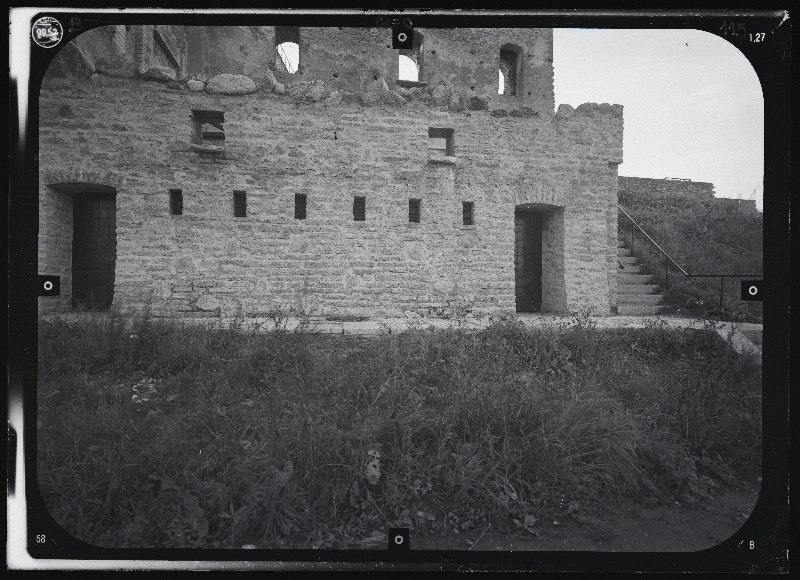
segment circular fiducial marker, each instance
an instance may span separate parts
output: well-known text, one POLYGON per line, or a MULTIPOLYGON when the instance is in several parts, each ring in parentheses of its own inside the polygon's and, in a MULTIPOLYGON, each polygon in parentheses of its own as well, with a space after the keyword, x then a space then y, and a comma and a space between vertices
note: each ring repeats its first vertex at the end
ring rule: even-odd
POLYGON ((43 285, 44 290, 49 291, 51 291, 53 288, 53 283, 50 281, 45 281, 43 285))
POLYGON ((407 39, 407 34, 403 32, 399 33, 397 38, 399 42, 405 42, 407 39))
POLYGON ((758 288, 756 286, 752 285, 748 288, 748 292, 751 296, 755 296, 758 292, 758 288))
POLYGON ((51 48, 57 45, 61 40, 63 36, 63 29, 59 21, 51 17, 41 17, 34 22, 31 31, 31 35, 34 42, 39 46, 43 48, 51 48))
POLYGON ((404 542, 404 539, 402 535, 396 535, 394 539, 395 544, 400 545, 404 542))

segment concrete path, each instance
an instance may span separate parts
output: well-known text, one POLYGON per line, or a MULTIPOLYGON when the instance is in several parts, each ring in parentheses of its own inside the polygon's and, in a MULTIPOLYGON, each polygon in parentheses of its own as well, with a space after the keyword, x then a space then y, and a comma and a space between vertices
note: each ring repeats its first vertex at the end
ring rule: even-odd
MULTIPOLYGON (((368 335, 392 334, 415 328, 424 329, 430 328, 445 329, 460 328, 470 330, 479 330, 485 328, 491 323, 491 319, 468 316, 460 319, 426 318, 416 316, 375 320, 355 320, 344 317, 326 317, 290 318, 279 321, 279 327, 288 331, 331 334, 368 335)), ((649 325, 663 325, 670 328, 687 329, 701 329, 711 326, 725 341, 732 335, 731 342, 737 352, 752 352, 761 356, 760 340, 763 324, 723 322, 653 315, 648 316, 621 315, 604 317, 591 317, 587 320, 595 324, 597 329, 622 328, 643 328, 649 325)), ((175 321, 215 328, 227 328, 234 326, 246 331, 268 331, 276 329, 276 321, 271 318, 256 317, 243 319, 227 318, 180 318, 175 321)), ((529 328, 557 327, 574 324, 573 318, 545 314, 519 313, 514 316, 529 328)), ((42 320, 61 319, 67 321, 89 318, 100 319, 107 318, 109 313, 72 313, 41 316, 42 320)))

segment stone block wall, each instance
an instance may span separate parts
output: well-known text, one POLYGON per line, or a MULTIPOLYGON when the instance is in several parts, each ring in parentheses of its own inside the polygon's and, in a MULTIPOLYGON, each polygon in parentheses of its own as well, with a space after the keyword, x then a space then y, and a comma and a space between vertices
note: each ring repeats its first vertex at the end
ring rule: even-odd
MULTIPOLYGON (((186 27, 190 48, 187 61, 190 72, 208 77, 223 73, 242 74, 251 77, 259 87, 266 81, 268 69, 283 84, 321 79, 330 91, 358 92, 377 75, 394 88, 399 74, 398 51, 391 48, 389 29, 304 28, 299 29, 299 71, 293 74, 275 69, 275 26, 207 27, 186 27)), ((491 102, 491 108, 528 106, 537 111, 553 112, 554 108, 553 91, 552 29, 467 29, 417 29, 423 38, 423 69, 420 81, 433 88, 441 83, 460 93, 463 98, 478 97, 491 102), (518 97, 498 95, 498 75, 501 47, 509 44, 519 47, 523 75, 518 97)))
POLYGON ((658 179, 620 176, 618 178, 620 200, 629 192, 644 192, 647 197, 655 202, 679 199, 686 201, 693 201, 700 202, 714 199, 714 188, 713 183, 699 182, 683 179, 658 179))
POLYGON ((637 198, 646 197, 651 204, 669 204, 679 200, 682 204, 689 203, 694 203, 725 208, 729 210, 753 214, 758 213, 755 200, 715 197, 714 184, 705 182, 696 182, 686 179, 657 179, 619 176, 618 180, 620 204, 624 206, 626 196, 635 194, 637 198))
MULTIPOLYGON (((150 307, 155 314, 200 316, 263 315, 275 309, 321 315, 397 316, 409 310, 428 315, 465 305, 477 313, 514 312, 514 209, 519 205, 543 211, 543 310, 554 312, 593 306, 599 314, 609 314, 615 300, 609 276, 611 213, 616 228, 616 165, 622 161, 622 107, 604 104, 535 112, 526 97, 489 102, 487 109, 454 111, 422 99, 395 105, 319 100, 261 92, 235 96, 190 91, 173 85, 96 75, 90 79, 45 78, 40 95, 40 272, 62 273, 62 302, 39 300, 43 312, 69 305, 70 195, 88 187, 112 187, 116 193, 117 261, 114 305, 126 312, 150 307), (200 153, 190 147, 191 109, 224 110, 225 153, 200 153), (428 127, 453 129, 455 148, 452 156, 428 158, 428 127), (247 217, 233 217, 233 190, 247 191, 247 217), (183 215, 170 215, 170 188, 183 192, 183 215), (307 220, 294 219, 295 194, 307 195, 307 220), (353 196, 366 197, 366 220, 353 221, 353 196), (421 224, 408 222, 408 200, 421 199, 421 224), (474 204, 474 225, 462 224, 462 205, 466 200, 474 204), (59 113, 68 104, 71 115, 59 113)), ((321 66, 326 95, 335 91, 327 66, 321 66)), ((317 59, 309 57, 305 79, 311 79, 317 59)), ((461 70, 466 79, 478 72, 461 70)))
POLYGON ((72 257, 73 215, 72 196, 49 188, 40 188, 39 207, 38 256, 40 274, 60 276, 61 296, 39 299, 40 312, 63 312, 71 310, 71 295, 72 277, 71 273, 72 257))

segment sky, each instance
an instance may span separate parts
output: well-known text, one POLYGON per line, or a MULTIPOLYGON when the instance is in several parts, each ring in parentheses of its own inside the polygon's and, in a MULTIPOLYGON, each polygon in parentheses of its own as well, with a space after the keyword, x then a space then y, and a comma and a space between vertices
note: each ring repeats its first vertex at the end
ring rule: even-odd
POLYGON ((556 108, 565 103, 575 107, 586 102, 620 104, 624 106, 624 133, 623 160, 618 173, 624 176, 658 178, 681 178, 714 183, 716 197, 756 199, 757 208, 762 209, 763 166, 763 99, 760 82, 752 67, 739 50, 722 38, 697 30, 628 30, 554 29, 554 75, 556 108))

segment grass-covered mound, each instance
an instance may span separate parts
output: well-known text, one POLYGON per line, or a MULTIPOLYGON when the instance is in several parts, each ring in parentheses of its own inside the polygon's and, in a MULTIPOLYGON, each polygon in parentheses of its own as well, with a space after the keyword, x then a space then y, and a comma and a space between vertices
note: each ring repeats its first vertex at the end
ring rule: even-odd
MULTIPOLYGON (((735 205, 718 203, 712 200, 701 203, 696 199, 677 196, 655 198, 644 189, 624 188, 619 191, 619 203, 660 246, 681 266, 690 274, 747 274, 763 272, 763 214, 740 210, 735 205)), ((720 278, 686 278, 670 264, 669 287, 664 299, 681 313, 752 322, 761 322, 763 303, 740 301, 740 279, 725 279, 723 312, 719 308, 720 278)), ((655 276, 655 283, 665 287, 665 257, 636 230, 634 240, 634 252, 647 272, 655 276)), ((620 234, 630 243, 630 221, 620 213, 618 226, 620 234)))

